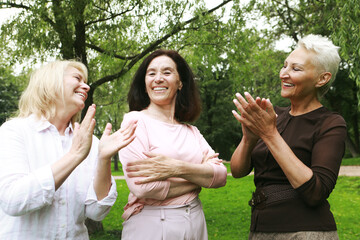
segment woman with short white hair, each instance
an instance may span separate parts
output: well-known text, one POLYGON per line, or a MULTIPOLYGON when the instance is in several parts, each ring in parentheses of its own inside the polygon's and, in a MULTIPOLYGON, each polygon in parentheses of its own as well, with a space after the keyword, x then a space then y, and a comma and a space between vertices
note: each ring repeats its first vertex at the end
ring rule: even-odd
POLYGON ((278 107, 274 109, 269 99, 253 98, 249 93, 245 92, 244 97, 237 92, 234 102, 239 112, 233 111, 233 115, 242 125, 243 137, 231 159, 231 167, 232 175, 236 178, 247 176, 254 168, 254 181, 257 189, 249 203, 252 207, 251 226, 249 239, 338 239, 336 224, 327 199, 335 186, 342 158, 345 150, 346 124, 343 118, 338 114, 330 111, 321 104, 320 99, 328 90, 336 75, 340 60, 337 47, 327 38, 317 35, 308 35, 299 41, 297 47, 286 59, 280 72, 281 86, 281 96, 290 100, 291 106, 282 108, 278 107))
POLYGON ((128 127, 111 134, 111 124, 107 124, 100 141, 93 135, 96 108, 94 104, 88 108, 86 115, 81 124, 77 123, 81 111, 84 107, 88 92, 90 88, 87 84, 87 70, 84 64, 74 61, 55 61, 41 67, 32 74, 30 81, 20 100, 18 117, 5 122, 0 129, 0 239, 22 240, 57 239, 89 239, 88 232, 84 222, 87 217, 97 221, 102 220, 116 201, 117 193, 115 181, 111 176, 111 158, 117 151, 131 142, 134 138, 136 123, 130 123, 128 127))

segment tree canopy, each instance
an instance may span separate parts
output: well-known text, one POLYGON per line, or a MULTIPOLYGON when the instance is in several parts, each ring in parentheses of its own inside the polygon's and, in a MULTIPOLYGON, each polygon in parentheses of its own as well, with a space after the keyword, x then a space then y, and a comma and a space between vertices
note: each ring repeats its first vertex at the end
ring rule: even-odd
MULTIPOLYGON (((349 134, 348 145, 352 155, 359 154, 359 72, 359 62, 360 7, 357 1, 335 0, 318 1, 288 0, 250 0, 247 5, 238 0, 224 0, 209 10, 203 0, 181 0, 177 1, 165 0, 152 1, 126 0, 117 1, 87 0, 9 0, 0 2, 0 8, 13 8, 20 9, 19 13, 1 25, 0 44, 1 60, 8 67, 21 64, 30 69, 37 64, 53 59, 79 59, 89 68, 89 81, 91 88, 86 106, 94 102, 98 105, 96 134, 101 132, 105 122, 111 122, 118 127, 127 108, 126 97, 130 81, 137 66, 146 55, 158 48, 169 48, 179 51, 191 65, 197 77, 203 101, 203 112, 199 120, 195 123, 214 148, 227 160, 241 137, 241 128, 231 115, 232 99, 235 93, 247 91, 262 97, 268 97, 276 105, 285 105, 289 103, 280 97, 278 72, 287 54, 274 48, 276 41, 284 37, 289 37, 295 41, 309 33, 321 34, 330 37, 340 48, 342 62, 340 71, 334 85, 323 101, 330 108, 341 113, 347 121, 349 134), (266 27, 260 28, 259 24, 266 27)), ((11 90, 16 88, 9 85, 11 90)))

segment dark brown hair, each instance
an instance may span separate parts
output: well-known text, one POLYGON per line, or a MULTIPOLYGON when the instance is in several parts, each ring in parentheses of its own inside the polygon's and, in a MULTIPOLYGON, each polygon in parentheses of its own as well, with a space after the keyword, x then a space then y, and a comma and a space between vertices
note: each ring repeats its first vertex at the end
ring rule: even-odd
POLYGON ((148 107, 150 103, 150 99, 146 92, 145 77, 147 69, 152 60, 160 56, 166 56, 170 58, 175 62, 182 84, 182 89, 177 91, 175 106, 175 119, 180 122, 191 122, 196 120, 200 114, 201 110, 201 102, 199 92, 194 79, 194 74, 184 58, 176 51, 160 49, 155 51, 145 58, 136 72, 131 84, 128 94, 129 111, 140 111, 148 107))

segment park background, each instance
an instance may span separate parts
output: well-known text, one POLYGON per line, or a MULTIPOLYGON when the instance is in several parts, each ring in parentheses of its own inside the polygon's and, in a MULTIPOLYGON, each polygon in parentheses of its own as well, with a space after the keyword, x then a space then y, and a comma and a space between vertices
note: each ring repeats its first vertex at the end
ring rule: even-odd
MULTIPOLYGON (((234 107, 232 101, 236 92, 248 91, 254 96, 269 98, 274 105, 286 106, 290 103, 280 97, 280 82, 278 74, 285 58, 302 36, 311 33, 327 36, 340 47, 341 65, 334 84, 322 101, 326 107, 341 114, 349 127, 343 164, 359 165, 360 143, 359 131, 360 37, 360 5, 358 0, 248 0, 244 1, 234 0, 151 0, 9 0, 0 2, 0 124, 13 115, 20 95, 26 85, 31 71, 42 63, 58 59, 77 59, 88 66, 90 91, 86 106, 95 103, 97 107, 95 134, 99 137, 107 121, 119 128, 123 116, 128 110, 126 98, 132 76, 144 57, 156 49, 163 48, 178 50, 195 72, 203 103, 203 110, 199 119, 194 123, 222 159, 229 160, 242 135, 240 125, 233 117, 231 111, 234 107)), ((201 195, 208 224, 209 239, 246 239, 249 227, 250 208, 246 205, 253 189, 252 175, 238 180, 229 176, 227 186, 219 189, 203 189, 201 195)), ((360 239, 360 218, 357 214, 360 210, 360 177, 341 177, 329 199, 339 228, 340 239, 360 239)), ((100 224, 93 224, 91 239, 117 239, 121 228, 121 216, 128 192, 124 181, 118 179, 119 199, 107 218, 100 224)), ((115 156, 113 170, 116 175, 121 168, 115 156)))

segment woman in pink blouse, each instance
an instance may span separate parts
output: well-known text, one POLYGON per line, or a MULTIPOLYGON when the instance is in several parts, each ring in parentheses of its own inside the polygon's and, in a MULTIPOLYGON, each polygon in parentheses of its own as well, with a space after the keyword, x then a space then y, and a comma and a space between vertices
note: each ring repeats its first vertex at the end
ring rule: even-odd
POLYGON ((147 239, 207 239, 207 232, 204 214, 198 197, 201 187, 212 188, 225 186, 227 173, 226 168, 217 157, 219 155, 214 152, 195 126, 188 124, 196 119, 199 115, 201 110, 199 93, 194 81, 194 76, 186 61, 176 52, 171 50, 157 50, 148 56, 143 62, 135 74, 128 96, 130 112, 124 116, 122 125, 126 125, 133 120, 137 121, 136 137, 134 141, 119 152, 130 193, 123 217, 125 221, 123 225, 122 240, 147 239))

